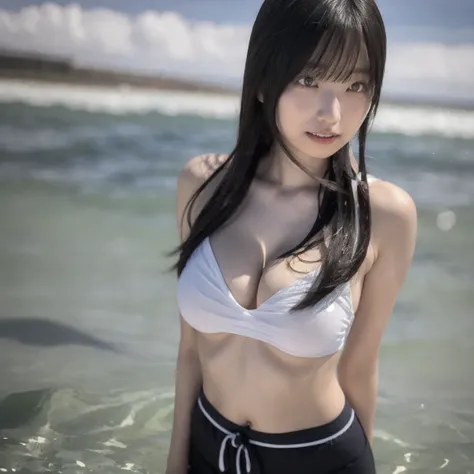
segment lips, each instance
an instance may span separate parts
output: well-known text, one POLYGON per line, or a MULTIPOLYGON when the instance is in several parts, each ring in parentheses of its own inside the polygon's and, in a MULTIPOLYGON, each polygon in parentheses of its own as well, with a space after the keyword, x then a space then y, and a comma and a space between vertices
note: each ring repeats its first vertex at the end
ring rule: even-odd
POLYGON ((331 144, 337 139, 338 135, 327 132, 306 132, 307 137, 314 142, 318 143, 319 144, 331 144))
POLYGON ((306 132, 309 134, 316 137, 321 138, 333 138, 338 136, 338 135, 333 133, 327 132, 306 132))

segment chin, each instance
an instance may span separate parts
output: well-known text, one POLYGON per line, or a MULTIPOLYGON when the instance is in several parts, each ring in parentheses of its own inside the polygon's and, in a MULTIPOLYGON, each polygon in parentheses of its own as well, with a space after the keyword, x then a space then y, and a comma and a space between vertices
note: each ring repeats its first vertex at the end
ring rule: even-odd
POLYGON ((310 157, 314 159, 319 159, 323 160, 329 158, 345 146, 346 142, 338 138, 334 142, 329 144, 311 143, 305 143, 304 146, 296 147, 302 155, 310 157))
POLYGON ((327 160, 342 147, 325 147, 322 149, 318 147, 309 147, 302 151, 302 154, 311 158, 315 160, 327 160))

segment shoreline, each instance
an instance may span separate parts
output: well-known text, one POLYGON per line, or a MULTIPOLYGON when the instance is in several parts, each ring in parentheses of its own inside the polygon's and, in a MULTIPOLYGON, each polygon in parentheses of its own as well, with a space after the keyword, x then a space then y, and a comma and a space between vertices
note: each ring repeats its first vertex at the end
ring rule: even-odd
POLYGON ((195 92, 230 95, 234 96, 239 94, 239 90, 228 87, 194 82, 182 79, 170 78, 162 76, 140 76, 131 74, 85 69, 74 69, 74 72, 70 74, 64 74, 51 72, 10 70, 0 69, 0 80, 23 81, 52 84, 102 88, 115 88, 128 87, 132 89, 143 90, 169 90, 185 92, 195 92))
POLYGON ((71 58, 67 58, 10 51, 4 51, 0 50, 0 79, 7 80, 21 80, 47 83, 102 87, 121 87, 125 86, 143 89, 178 90, 191 92, 230 93, 239 94, 236 89, 220 84, 213 84, 159 74, 142 74, 127 70, 104 69, 93 67, 77 66, 71 58))
MULTIPOLYGON (((40 83, 111 89, 119 89, 126 88, 131 90, 166 91, 204 93, 229 96, 234 98, 240 96, 240 87, 234 87, 220 83, 201 82, 197 80, 174 77, 161 74, 149 74, 134 72, 130 70, 119 70, 80 66, 76 65, 72 58, 45 55, 0 49, 0 80, 21 81, 28 81, 40 83)), ((381 105, 385 104, 409 107, 441 108, 468 111, 474 111, 474 98, 469 100, 423 98, 406 95, 397 96, 385 93, 381 98, 381 105)))
MULTIPOLYGON (((131 74, 108 71, 75 68, 73 73, 65 74, 52 72, 7 70, 0 67, 0 81, 22 81, 43 84, 90 88, 94 89, 140 91, 161 91, 195 93, 202 93, 235 98, 240 96, 240 90, 236 88, 194 82, 190 80, 172 78, 161 76, 142 76, 131 74)), ((439 108, 470 112, 474 111, 474 102, 462 104, 458 102, 443 100, 434 101, 429 99, 400 97, 382 95, 380 105, 391 105, 410 108, 421 107, 435 109, 439 108)))

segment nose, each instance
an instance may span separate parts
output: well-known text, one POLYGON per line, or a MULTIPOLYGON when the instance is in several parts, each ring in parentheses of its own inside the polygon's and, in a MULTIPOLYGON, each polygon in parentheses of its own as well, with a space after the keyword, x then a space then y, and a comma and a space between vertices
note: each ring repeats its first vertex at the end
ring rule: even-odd
POLYGON ((322 91, 318 94, 317 107, 317 117, 320 122, 325 122, 329 125, 333 125, 340 121, 341 115, 341 109, 339 100, 337 95, 332 92, 328 91, 322 92, 322 91))

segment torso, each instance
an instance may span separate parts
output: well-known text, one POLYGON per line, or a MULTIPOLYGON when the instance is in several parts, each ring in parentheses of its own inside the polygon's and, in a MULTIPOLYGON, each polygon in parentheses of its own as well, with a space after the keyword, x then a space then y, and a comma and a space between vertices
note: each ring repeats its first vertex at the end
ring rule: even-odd
MULTIPOLYGON (((279 433, 317 426, 333 420, 342 410, 346 398, 337 380, 337 364, 341 352, 314 358, 292 356, 265 342, 235 334, 219 333, 215 334, 196 332, 198 352, 203 376, 203 389, 208 399, 223 416, 239 424, 249 424, 257 431, 279 433)), ((274 264, 276 257, 300 242, 312 227, 317 211, 317 195, 314 191, 282 196, 272 186, 255 179, 238 213, 222 228, 209 239, 224 279, 234 298, 242 308, 252 309, 257 308, 275 293, 317 267, 318 251, 313 250, 303 256, 305 262, 293 259, 290 269, 285 261, 274 264)), ((353 309, 357 310, 362 290, 363 277, 372 264, 373 256, 370 247, 366 259, 350 286, 353 309)))

